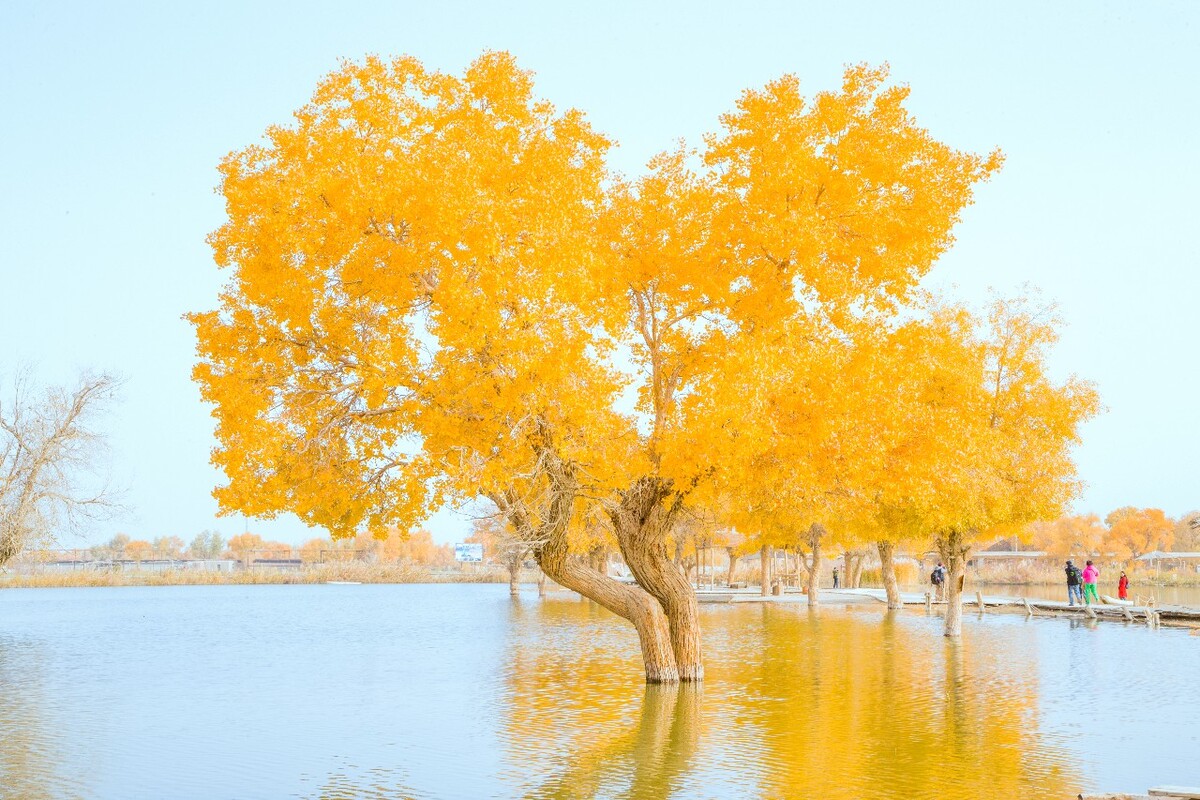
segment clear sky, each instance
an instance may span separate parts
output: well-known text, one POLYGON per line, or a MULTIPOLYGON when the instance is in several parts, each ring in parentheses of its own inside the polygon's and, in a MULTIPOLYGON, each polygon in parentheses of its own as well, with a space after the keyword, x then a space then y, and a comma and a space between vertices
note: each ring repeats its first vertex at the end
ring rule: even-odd
MULTIPOLYGON (((935 270, 933 282, 972 302, 1031 282, 1058 303, 1068 324, 1053 364, 1098 382, 1107 412, 1086 427, 1077 460, 1088 487, 1075 509, 1103 514, 1120 505, 1157 506, 1175 516, 1200 506, 1200 279, 1196 192, 1200 182, 1200 2, 811 3, 524 3, 340 2, 64 3, 3 0, 0 14, 0 373, 31 362, 44 380, 68 381, 80 367, 112 370, 128 380, 109 422, 116 474, 128 487, 129 515, 89 534, 96 542, 122 530, 137 538, 242 530, 242 519, 218 518, 209 492, 221 477, 208 463, 213 424, 188 375, 194 359, 192 332, 180 314, 213 307, 221 280, 204 239, 223 220, 215 167, 223 154, 256 141, 268 125, 285 123, 341 58, 412 53, 432 68, 458 72, 484 49, 507 49, 536 74, 538 91, 561 107, 576 106, 620 143, 614 165, 632 174, 656 151, 711 130, 741 90, 794 71, 810 92, 836 86, 844 63, 889 61, 894 79, 912 85, 911 110, 937 136, 959 148, 984 151, 999 145, 1008 157, 1003 173, 981 189, 958 232, 958 245, 935 270)), ((249 525, 267 537, 298 542, 316 534, 293 519, 249 525)), ((442 513, 429 526, 442 542, 460 538, 466 519, 442 513)))

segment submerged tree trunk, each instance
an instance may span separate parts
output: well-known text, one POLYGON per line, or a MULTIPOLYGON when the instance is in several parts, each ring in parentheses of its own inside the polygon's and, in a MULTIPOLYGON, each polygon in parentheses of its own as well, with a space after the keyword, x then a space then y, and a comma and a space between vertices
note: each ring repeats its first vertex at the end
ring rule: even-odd
POLYGON ((578 489, 569 468, 548 452, 543 454, 551 466, 549 499, 539 511, 540 522, 534 524, 532 516, 514 491, 492 494, 491 498, 507 517, 523 540, 532 544, 534 556, 544 573, 557 583, 591 600, 632 623, 638 635, 647 683, 669 683, 680 681, 668 620, 659 602, 641 588, 624 584, 597 571, 569 554, 567 531, 578 489))
POLYGON ((732 586, 734 582, 735 571, 738 560, 738 556, 734 547, 728 547, 727 550, 729 564, 727 584, 732 586))
POLYGON ((674 506, 670 484, 656 477, 642 477, 620 495, 620 501, 607 506, 624 560, 640 586, 658 600, 668 619, 671 639, 680 681, 698 681, 703 679, 701 631, 696 596, 683 571, 668 555, 666 544, 678 508, 674 506))
POLYGON ((519 576, 519 571, 521 566, 520 561, 510 560, 507 565, 510 578, 509 586, 510 590, 510 596, 515 597, 519 596, 520 589, 519 576))
POLYGON ((770 593, 770 581, 771 577, 770 560, 772 556, 772 548, 768 545, 763 545, 760 550, 760 574, 761 596, 768 596, 770 593))
POLYGON ((547 576, 544 571, 540 571, 537 582, 539 598, 544 598, 546 595, 546 590, 547 576))
POLYGON ((814 523, 810 528, 808 536, 811 553, 811 563, 808 567, 807 583, 808 607, 815 607, 819 605, 819 585, 822 560, 822 541, 825 531, 822 525, 814 523))
POLYGON ((948 637, 957 637, 961 635, 962 613, 962 595, 965 578, 965 563, 969 547, 962 532, 955 530, 950 530, 938 536, 936 541, 937 547, 948 572, 946 598, 947 602, 945 620, 944 635, 948 637))
POLYGON ((887 598, 888 609, 901 609, 903 604, 901 600, 895 571, 894 558, 895 546, 893 542, 882 540, 877 543, 881 567, 881 575, 887 598))
POLYGON ((563 542, 550 541, 536 552, 536 556, 545 573, 562 586, 578 593, 631 622, 638 634, 648 683, 669 683, 679 681, 679 673, 675 663, 667 617, 655 599, 640 588, 619 582, 601 574, 587 565, 567 555, 565 537, 563 542))

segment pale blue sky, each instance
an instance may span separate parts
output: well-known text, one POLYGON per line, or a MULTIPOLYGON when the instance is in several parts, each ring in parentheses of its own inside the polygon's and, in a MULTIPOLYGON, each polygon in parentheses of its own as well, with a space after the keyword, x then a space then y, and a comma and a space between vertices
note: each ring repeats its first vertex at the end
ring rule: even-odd
MULTIPOLYGON (((45 379, 68 380, 79 366, 113 370, 127 377, 124 399, 110 419, 116 471, 129 485, 130 516, 91 533, 95 541, 122 529, 139 538, 175 534, 187 539, 203 528, 238 533, 241 519, 214 519, 211 421, 189 379, 194 339, 181 313, 213 307, 220 280, 203 237, 223 219, 215 168, 223 154, 255 141, 268 125, 284 123, 340 58, 408 53, 441 70, 459 71, 483 49, 507 49, 537 74, 538 91, 561 106, 577 106, 621 144, 613 163, 628 173, 680 137, 696 141, 745 88, 794 71, 811 91, 835 86, 844 63, 888 61, 895 79, 912 85, 911 109, 937 136, 962 149, 1006 151, 1005 170, 981 191, 933 281, 980 303, 990 285, 1007 292, 1028 281, 1059 302, 1068 324, 1055 357, 1056 368, 1098 381, 1108 413, 1086 427, 1078 461, 1089 488, 1075 508, 1103 514, 1119 505, 1158 506, 1175 516, 1200 506, 1200 372, 1195 351, 1200 333, 1200 254, 1196 234, 1200 89, 1200 2, 821 3, 501 3, 58 3, 5 0, 0 11, 0 373, 31 361, 45 379)), ((293 520, 250 524, 268 537, 298 542, 315 534, 293 520)), ((430 526, 444 542, 459 538, 466 520, 441 514, 430 526)))

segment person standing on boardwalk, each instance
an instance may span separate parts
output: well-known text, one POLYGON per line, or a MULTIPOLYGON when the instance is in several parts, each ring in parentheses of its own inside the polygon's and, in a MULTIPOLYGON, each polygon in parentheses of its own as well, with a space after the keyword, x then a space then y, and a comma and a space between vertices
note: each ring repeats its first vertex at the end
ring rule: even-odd
POLYGON ((1067 560, 1064 569, 1066 576, 1068 592, 1069 605, 1074 606, 1077 600, 1082 604, 1083 602, 1082 587, 1082 575, 1079 569, 1075 566, 1071 560, 1067 560))
POLYGON ((1118 586, 1118 598, 1124 600, 1128 599, 1128 592, 1129 580, 1124 570, 1121 570, 1118 586))
POLYGON ((1083 583, 1083 592, 1084 602, 1089 605, 1094 599, 1098 604, 1099 600, 1097 593, 1096 580, 1100 571, 1094 566, 1092 561, 1088 560, 1082 573, 1083 583))
POLYGON ((833 584, 833 588, 835 589, 839 588, 839 570, 837 566, 834 566, 832 572, 833 584))

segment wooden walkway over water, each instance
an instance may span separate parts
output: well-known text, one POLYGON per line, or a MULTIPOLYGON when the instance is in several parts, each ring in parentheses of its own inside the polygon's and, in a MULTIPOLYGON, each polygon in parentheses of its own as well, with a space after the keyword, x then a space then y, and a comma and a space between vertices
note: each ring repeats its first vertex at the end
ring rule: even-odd
MULTIPOLYGON (((962 601, 965 609, 977 610, 981 613, 995 612, 1016 613, 1041 617, 1068 617, 1140 623, 1156 627, 1160 624, 1177 625, 1200 628, 1200 608, 1169 605, 1160 606, 1149 603, 1128 606, 1098 604, 1073 606, 1066 602, 1040 599, 987 595, 978 592, 973 595, 963 594, 962 601)), ((701 589, 696 592, 700 603, 742 603, 746 602, 807 603, 807 595, 798 589, 790 588, 779 594, 762 595, 758 587, 744 589, 701 589)), ((823 604, 886 603, 886 593, 881 589, 821 589, 819 598, 823 604)), ((901 592, 901 599, 905 606, 944 606, 945 601, 934 601, 923 593, 901 592)))

